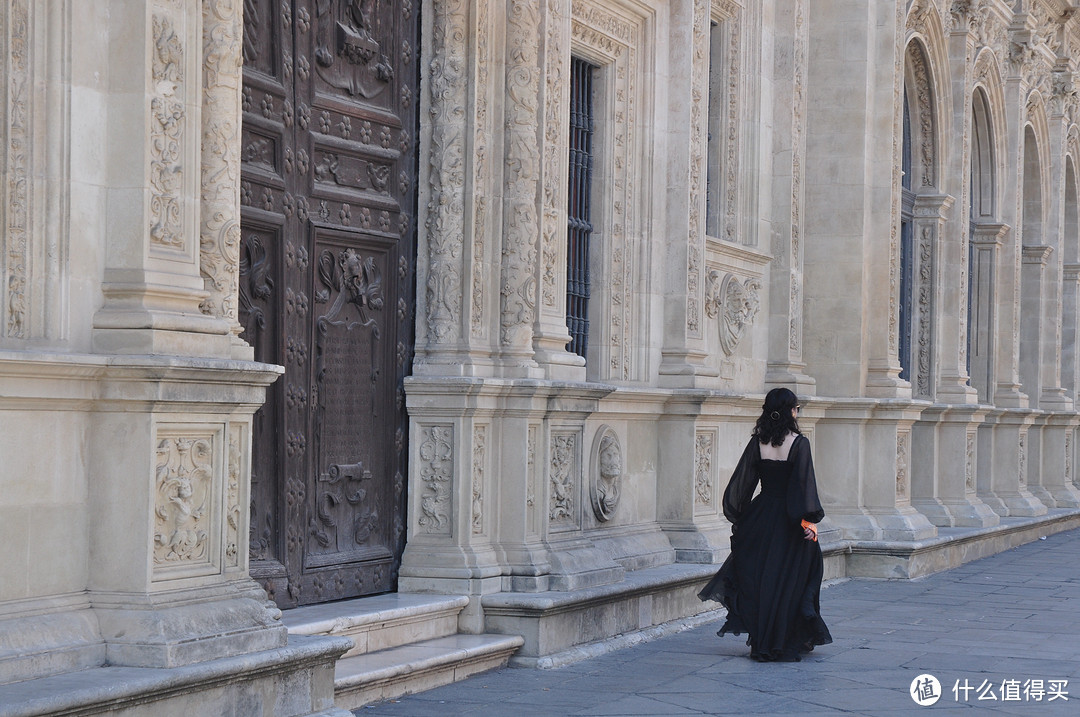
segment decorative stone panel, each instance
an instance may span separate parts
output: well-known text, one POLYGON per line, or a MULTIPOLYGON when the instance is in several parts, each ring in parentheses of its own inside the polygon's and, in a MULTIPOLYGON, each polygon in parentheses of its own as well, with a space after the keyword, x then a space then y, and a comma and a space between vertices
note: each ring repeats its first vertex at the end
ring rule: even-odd
POLYGON ((730 356, 734 353, 744 334, 755 318, 760 308, 760 294, 762 287, 760 280, 753 278, 742 280, 729 273, 722 277, 719 271, 711 270, 708 276, 705 294, 705 313, 711 319, 717 319, 719 326, 719 343, 725 355, 730 356))
POLYGON ((418 454, 418 471, 420 478, 420 510, 418 516, 419 531, 423 533, 448 536, 452 534, 454 459, 454 427, 450 425, 421 426, 418 454))
POLYGON ((472 533, 478 535, 484 533, 484 510, 485 488, 484 480, 486 464, 487 444, 487 426, 474 426, 473 436, 472 475, 472 506, 471 517, 472 533))
POLYGON ((152 519, 153 561, 152 578, 155 582, 183 578, 217 574, 221 572, 222 489, 225 485, 226 447, 224 424, 161 424, 155 430, 155 458, 153 482, 154 508, 152 519))
POLYGON ((549 525, 552 532, 578 529, 580 526, 581 506, 580 502, 581 482, 580 434, 576 432, 552 432, 551 437, 549 465, 549 508, 548 515, 549 525))
POLYGON ((716 491, 716 480, 714 468, 715 462, 715 447, 717 443, 717 434, 715 430, 697 432, 695 442, 694 468, 695 472, 695 488, 694 505, 696 514, 709 513, 715 513, 717 508, 716 491))
POLYGON ((910 496, 910 478, 909 473, 910 459, 909 450, 911 432, 897 432, 896 459, 895 494, 897 500, 907 500, 910 496))

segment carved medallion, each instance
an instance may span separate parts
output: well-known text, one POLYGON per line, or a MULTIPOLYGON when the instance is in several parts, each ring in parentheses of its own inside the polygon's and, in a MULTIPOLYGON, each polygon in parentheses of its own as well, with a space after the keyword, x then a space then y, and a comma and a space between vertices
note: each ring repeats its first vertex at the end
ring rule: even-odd
POLYGON ((595 436, 592 455, 590 490, 594 514, 600 522, 607 522, 613 518, 619 503, 623 470, 623 459, 621 446, 616 432, 608 426, 602 426, 595 436))

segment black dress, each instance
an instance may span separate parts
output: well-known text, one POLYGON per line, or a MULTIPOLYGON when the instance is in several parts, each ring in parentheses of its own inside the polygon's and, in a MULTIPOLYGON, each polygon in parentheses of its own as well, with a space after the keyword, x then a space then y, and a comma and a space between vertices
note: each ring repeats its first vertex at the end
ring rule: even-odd
POLYGON ((762 661, 798 661, 800 653, 812 650, 814 646, 833 642, 820 613, 819 595, 824 566, 819 543, 805 539, 800 521, 818 522, 825 516, 818 498, 809 441, 799 434, 792 445, 786 461, 761 459, 758 439, 751 438, 725 491, 723 503, 725 516, 732 522, 731 554, 699 595, 702 600, 719 600, 728 610, 727 620, 718 635, 747 633, 752 658, 762 661), (762 491, 750 500, 760 480, 762 491))

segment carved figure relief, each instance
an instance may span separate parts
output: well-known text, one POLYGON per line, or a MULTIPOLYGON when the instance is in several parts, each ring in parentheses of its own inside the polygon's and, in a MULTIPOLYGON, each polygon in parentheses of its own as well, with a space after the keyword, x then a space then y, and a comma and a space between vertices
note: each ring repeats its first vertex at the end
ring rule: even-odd
POLYGON ((486 456, 486 426, 477 426, 474 430, 472 480, 472 534, 482 534, 484 518, 483 512, 484 504, 484 476, 486 456))
POLYGON ((1026 464, 1026 432, 1020 432, 1018 442, 1018 482, 1020 487, 1026 487, 1027 483, 1026 464))
POLYGON ((211 526, 212 493, 214 474, 214 438, 211 434, 197 437, 181 436, 161 438, 158 443, 155 476, 156 493, 155 504, 154 562, 155 568, 172 564, 206 562, 209 558, 209 537, 211 526))
POLYGON ((329 0, 315 0, 317 32, 314 59, 318 74, 329 85, 365 99, 371 99, 382 93, 394 77, 393 66, 387 53, 380 42, 384 11, 387 6, 392 12, 394 3, 384 3, 380 0, 348 0, 336 4, 329 0))
POLYGON ((726 355, 730 356, 734 353, 746 330, 752 323, 760 307, 761 282, 757 279, 750 278, 741 282, 732 274, 726 274, 721 280, 719 271, 711 270, 708 277, 705 299, 705 311, 709 318, 719 319, 720 329, 719 333, 720 345, 726 355))
POLYGON ((597 519, 601 522, 607 522, 613 518, 619 504, 623 471, 622 449, 616 433, 611 427, 603 426, 598 431, 593 451, 591 488, 592 508, 597 519))
POLYGON ((450 519, 452 506, 453 452, 453 425, 424 427, 421 432, 422 438, 418 453, 421 462, 420 475, 422 485, 419 524, 422 530, 429 534, 440 534, 449 535, 451 531, 450 519))
POLYGON ((576 478, 577 472, 577 436, 573 434, 552 435, 550 463, 550 488, 549 519, 552 524, 568 523, 576 527, 577 509, 575 496, 577 485, 576 478))
POLYGON ((704 507, 713 507, 713 493, 712 470, 714 438, 712 433, 700 433, 696 435, 695 446, 695 504, 704 507))

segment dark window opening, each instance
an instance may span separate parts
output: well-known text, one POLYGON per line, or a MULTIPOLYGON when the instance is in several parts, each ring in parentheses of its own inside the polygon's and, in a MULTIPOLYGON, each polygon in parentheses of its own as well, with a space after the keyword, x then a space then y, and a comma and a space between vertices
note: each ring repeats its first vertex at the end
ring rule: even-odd
POLYGON ((593 160, 593 78, 596 67, 583 60, 572 57, 571 67, 569 176, 568 181, 567 296, 567 324, 571 338, 568 350, 583 357, 586 356, 589 330, 588 303, 590 292, 590 269, 589 264, 590 240, 593 229, 591 221, 591 191, 593 160))
POLYGON ((899 344, 900 378, 911 381, 912 347, 913 274, 914 270, 913 252, 914 234, 913 220, 915 195, 911 188, 912 159, 911 124, 908 100, 905 95, 903 107, 902 194, 901 212, 900 259, 899 344))

